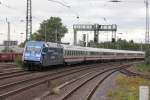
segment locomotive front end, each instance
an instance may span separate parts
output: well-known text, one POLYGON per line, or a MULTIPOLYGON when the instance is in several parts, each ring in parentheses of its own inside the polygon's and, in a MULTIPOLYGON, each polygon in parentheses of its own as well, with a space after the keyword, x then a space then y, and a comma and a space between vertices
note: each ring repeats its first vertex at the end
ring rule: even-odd
POLYGON ((41 55, 43 43, 38 42, 40 43, 38 43, 33 41, 31 41, 27 43, 26 44, 23 55, 23 61, 25 64, 26 65, 41 65, 41 55))

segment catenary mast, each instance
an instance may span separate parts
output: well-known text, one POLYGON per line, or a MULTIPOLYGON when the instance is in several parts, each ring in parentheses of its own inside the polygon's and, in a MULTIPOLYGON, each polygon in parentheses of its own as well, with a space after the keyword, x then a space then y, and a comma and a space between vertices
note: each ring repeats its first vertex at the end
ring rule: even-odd
POLYGON ((149 39, 149 4, 148 0, 145 1, 146 7, 146 28, 145 39, 145 43, 148 44, 149 44, 150 40, 149 39))
POLYGON ((32 1, 31 0, 27 0, 27 4, 26 15, 26 41, 30 40, 31 39, 32 29, 32 1))

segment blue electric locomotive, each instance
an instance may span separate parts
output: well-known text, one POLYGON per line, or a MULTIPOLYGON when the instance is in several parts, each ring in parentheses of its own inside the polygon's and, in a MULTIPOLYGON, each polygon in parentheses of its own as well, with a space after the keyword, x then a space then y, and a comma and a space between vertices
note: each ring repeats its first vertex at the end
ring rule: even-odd
POLYGON ((30 64, 33 68, 33 64, 35 67, 35 65, 44 66, 56 65, 63 64, 63 48, 60 44, 54 43, 49 43, 38 41, 30 41, 28 42, 27 42, 24 50, 23 57, 24 64, 30 66, 30 64))

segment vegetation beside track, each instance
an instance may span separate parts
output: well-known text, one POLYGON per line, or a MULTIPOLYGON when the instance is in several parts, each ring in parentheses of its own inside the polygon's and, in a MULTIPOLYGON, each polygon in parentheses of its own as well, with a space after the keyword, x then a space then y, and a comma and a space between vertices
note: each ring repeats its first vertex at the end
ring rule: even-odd
POLYGON ((23 60, 22 62, 21 58, 17 58, 15 61, 15 63, 17 66, 18 67, 23 68, 24 70, 23 64, 23 60))
MULTIPOLYGON (((108 96, 110 99, 111 100, 138 100, 139 98, 139 86, 149 86, 150 88, 150 81, 142 78, 136 77, 129 77, 125 75, 119 74, 116 78, 116 85, 115 89, 112 90, 114 91, 109 91, 108 96)), ((149 96, 150 98, 150 93, 149 96)))
POLYGON ((135 67, 136 70, 143 73, 148 73, 150 70, 150 65, 148 65, 145 63, 140 63, 142 64, 137 64, 135 67))

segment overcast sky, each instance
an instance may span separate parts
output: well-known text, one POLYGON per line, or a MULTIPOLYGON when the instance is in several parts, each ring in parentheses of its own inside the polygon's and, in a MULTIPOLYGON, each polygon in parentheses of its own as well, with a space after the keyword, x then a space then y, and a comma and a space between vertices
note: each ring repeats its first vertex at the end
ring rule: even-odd
MULTIPOLYGON (((48 19, 52 16, 56 16, 61 17, 64 24, 68 27, 69 31, 63 39, 64 42, 73 42, 73 32, 72 25, 77 23, 84 24, 96 24, 94 23, 103 24, 116 24, 118 25, 118 29, 117 33, 124 33, 121 35, 117 35, 117 39, 121 37, 128 40, 133 40, 137 42, 144 42, 145 34, 145 7, 144 0, 122 0, 122 2, 118 3, 113 3, 108 0, 57 0, 71 7, 72 8, 68 8, 57 3, 48 1, 49 0, 32 0, 33 8, 33 32, 37 31, 39 27, 39 23, 41 23, 44 19, 48 19), (79 19, 75 18, 79 15, 79 19), (106 18, 106 21, 103 19, 106 18)), ((0 42, 6 39, 7 39, 7 30, 6 17, 11 23, 11 39, 14 40, 23 41, 25 38, 25 34, 23 35, 19 34, 21 33, 25 33, 25 22, 24 22, 20 20, 25 20, 26 15, 26 0, 0 0, 3 3, 0 6, 0 42)), ((100 35, 100 40, 103 41, 110 40, 111 38, 111 33, 109 32, 101 32, 100 35)), ((90 39, 94 38, 93 37, 93 33, 91 32, 79 32, 78 35, 78 40, 81 39, 81 34, 86 33, 90 34, 90 39)))

